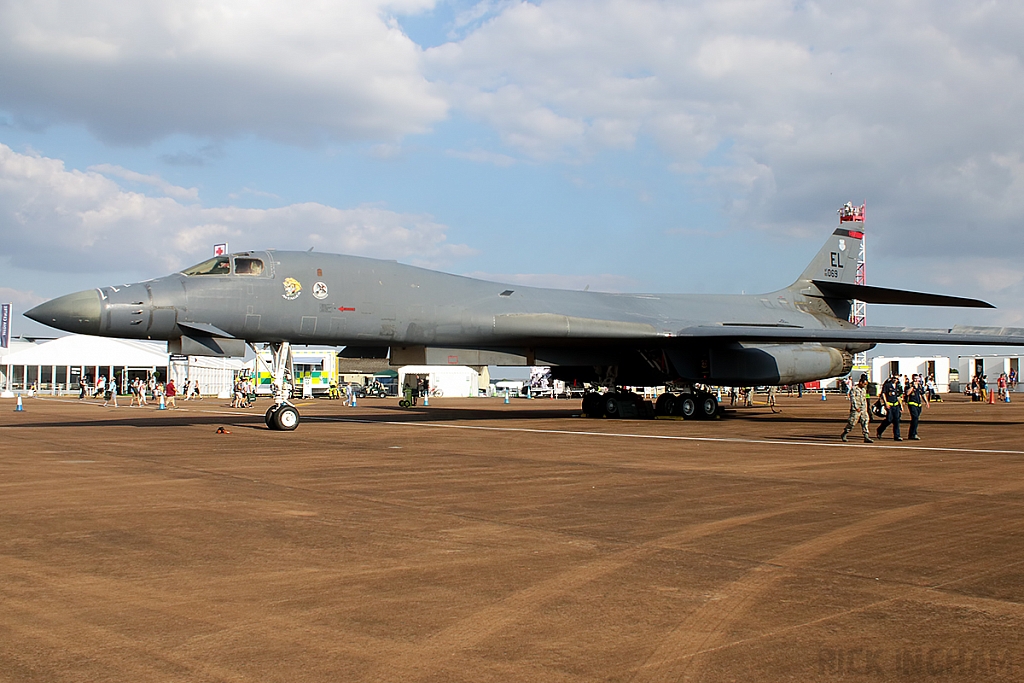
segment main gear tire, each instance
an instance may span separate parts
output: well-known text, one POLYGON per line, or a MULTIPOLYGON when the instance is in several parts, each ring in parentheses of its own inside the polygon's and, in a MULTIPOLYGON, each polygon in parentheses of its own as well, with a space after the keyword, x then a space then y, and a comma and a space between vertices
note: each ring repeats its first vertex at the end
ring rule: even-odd
POLYGON ((276 429, 282 431, 291 431, 296 429, 300 421, 298 410, 291 405, 283 405, 273 414, 273 421, 276 429))
POLYGON ((691 419, 697 414, 697 403, 691 395, 684 395, 679 402, 679 414, 686 419, 691 419))
POLYGON ((583 396, 582 403, 582 411, 587 417, 592 418, 602 417, 603 413, 601 403, 601 395, 592 392, 588 392, 583 396))
POLYGON ((678 397, 671 393, 665 393, 658 397, 655 407, 655 414, 662 416, 670 416, 675 414, 678 406, 678 397))
POLYGON ((717 414, 719 406, 717 399, 714 395, 706 394, 700 397, 699 406, 699 412, 701 417, 705 419, 713 419, 717 414))
POLYGON ((618 393, 608 393, 604 395, 602 403, 603 410, 605 417, 612 418, 617 418, 621 416, 621 410, 618 393))

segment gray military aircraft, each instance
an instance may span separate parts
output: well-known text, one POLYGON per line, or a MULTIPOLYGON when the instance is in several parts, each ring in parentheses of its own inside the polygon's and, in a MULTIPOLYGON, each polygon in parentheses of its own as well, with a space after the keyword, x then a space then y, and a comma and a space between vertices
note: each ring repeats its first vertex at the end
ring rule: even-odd
POLYGON ((582 410, 590 416, 634 414, 641 401, 622 386, 667 385, 674 390, 660 398, 654 412, 708 418, 719 410, 714 396, 699 387, 707 385, 753 386, 791 384, 844 375, 851 370, 852 355, 886 343, 1024 345, 1024 329, 954 327, 943 330, 858 326, 848 322, 854 298, 869 303, 993 308, 984 301, 854 284, 862 231, 839 227, 793 285, 764 295, 620 294, 558 290, 503 284, 448 274, 383 260, 311 252, 253 251, 219 256, 174 274, 144 282, 99 288, 56 298, 25 313, 34 320, 69 332, 125 338, 167 340, 169 352, 190 355, 242 356, 247 344, 267 343, 272 348, 275 403, 265 416, 269 428, 291 430, 299 424, 299 412, 287 399, 285 384, 290 344, 345 345, 344 356, 390 358, 390 364, 551 365, 553 378, 605 388, 585 394, 582 410))

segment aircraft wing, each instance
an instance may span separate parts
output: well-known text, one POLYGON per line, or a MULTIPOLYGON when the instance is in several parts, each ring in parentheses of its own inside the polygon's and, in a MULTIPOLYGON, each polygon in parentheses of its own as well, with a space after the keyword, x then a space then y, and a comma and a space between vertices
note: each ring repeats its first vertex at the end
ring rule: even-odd
POLYGON ((718 325, 704 325, 685 328, 675 333, 674 338, 734 340, 739 341, 787 343, 813 342, 826 343, 883 343, 1016 346, 1024 345, 1024 328, 956 326, 949 329, 938 329, 874 326, 832 329, 814 329, 795 326, 730 324, 726 323, 718 325))
POLYGON ((656 331, 652 325, 545 314, 494 316, 494 336, 512 343, 531 342, 564 344, 570 340, 584 346, 599 344, 617 344, 639 342, 658 345, 676 340, 705 340, 780 343, 876 343, 1024 346, 1024 328, 957 326, 947 329, 873 326, 824 329, 782 324, 723 323, 691 326, 670 334, 656 331))

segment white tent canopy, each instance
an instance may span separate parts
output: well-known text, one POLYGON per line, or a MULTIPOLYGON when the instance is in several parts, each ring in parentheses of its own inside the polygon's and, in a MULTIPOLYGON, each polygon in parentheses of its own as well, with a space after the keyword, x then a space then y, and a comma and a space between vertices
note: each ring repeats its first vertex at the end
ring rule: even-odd
POLYGON ((69 365, 102 366, 160 367, 167 365, 168 357, 165 343, 161 342, 133 341, 81 335, 70 335, 39 344, 6 355, 3 359, 4 364, 13 365, 46 366, 69 365))

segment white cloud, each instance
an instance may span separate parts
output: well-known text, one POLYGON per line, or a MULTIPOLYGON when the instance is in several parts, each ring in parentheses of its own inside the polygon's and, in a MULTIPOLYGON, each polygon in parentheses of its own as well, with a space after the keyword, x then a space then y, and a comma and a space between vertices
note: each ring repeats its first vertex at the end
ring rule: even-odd
MULTIPOLYGON (((1000 0, 983 3, 869 0, 860 4, 779 0, 545 0, 537 2, 486 0, 456 10, 451 42, 424 51, 402 32, 396 16, 433 9, 435 0, 327 2, 147 0, 126 5, 105 0, 11 0, 0 4, 0 105, 17 120, 81 122, 107 141, 139 143, 177 133, 213 139, 250 134, 303 145, 369 140, 369 154, 388 159, 402 154, 401 136, 428 130, 452 110, 497 132, 503 149, 482 149, 474 130, 458 143, 450 140, 468 129, 453 125, 441 146, 454 156, 502 165, 513 159, 582 164, 604 150, 630 150, 653 142, 698 201, 717 204, 739 225, 791 235, 817 234, 845 200, 868 200, 871 245, 895 252, 995 256, 1016 239, 1024 209, 1024 134, 1020 114, 1024 107, 1024 4, 1000 0)), ((167 163, 201 165, 205 153, 165 155, 167 163)))
POLYGON ((176 199, 190 201, 198 201, 198 188, 185 188, 174 185, 156 175, 147 175, 112 164, 100 164, 89 166, 87 170, 109 176, 117 177, 132 182, 151 186, 157 189, 165 195, 176 199))
POLYGON ((433 0, 358 0, 293 3, 280 0, 142 0, 129 5, 103 0, 8 1, 0 4, 0 106, 23 115, 56 121, 82 123, 105 141, 143 143, 175 133, 217 137, 253 133, 273 139, 309 145, 323 139, 396 139, 406 134, 423 132, 447 115, 447 105, 420 72, 420 50, 397 26, 390 14, 415 12, 433 7, 433 0))
POLYGON ((38 295, 31 291, 26 291, 8 287, 0 287, 0 303, 12 303, 15 312, 21 312, 29 309, 43 302, 46 298, 38 295))
POLYGON ((831 222, 833 208, 850 199, 869 199, 869 233, 886 249, 995 256, 1017 235, 1024 210, 1020 161, 1024 156, 1024 58, 1018 37, 1024 33, 1024 4, 1008 2, 973 4, 912 0, 895 4, 875 0, 860 4, 771 0, 684 3, 650 0, 552 0, 508 3, 463 39, 425 51, 430 75, 444 84, 454 106, 498 131, 505 145, 534 160, 587 161, 598 149, 631 149, 640 138, 654 141, 691 186, 717 201, 736 222, 799 235, 831 222), (962 240, 966 230, 976 239, 962 240))
POLYGON ((478 148, 466 151, 454 150, 447 150, 446 155, 452 157, 480 163, 492 164, 499 167, 507 167, 516 163, 516 159, 508 155, 493 152, 478 148))
POLYGON ((0 241, 4 246, 4 255, 22 268, 49 271, 86 271, 135 270, 156 275, 179 268, 206 257, 215 243, 229 242, 234 249, 288 248, 321 250, 404 260, 423 265, 441 265, 473 252, 468 246, 447 243, 446 227, 423 215, 398 213, 372 204, 345 210, 311 202, 270 209, 247 209, 235 207, 205 207, 197 203, 184 204, 171 197, 151 197, 141 193, 128 191, 106 176, 93 171, 67 170, 61 160, 20 154, 0 144, 0 241))

